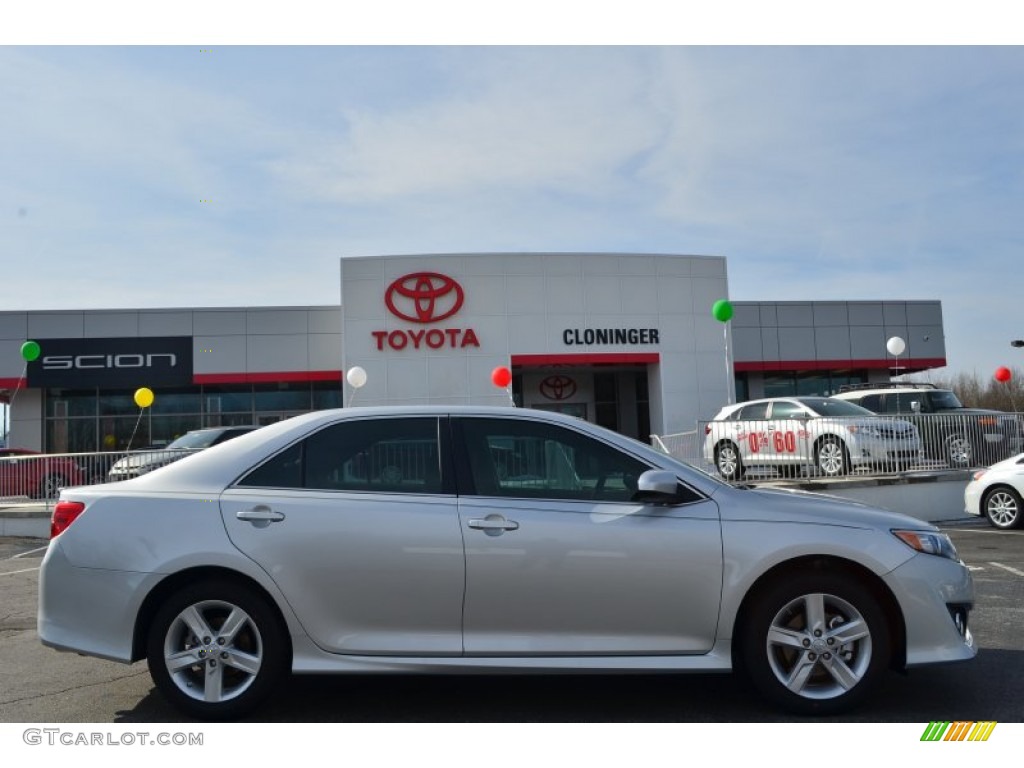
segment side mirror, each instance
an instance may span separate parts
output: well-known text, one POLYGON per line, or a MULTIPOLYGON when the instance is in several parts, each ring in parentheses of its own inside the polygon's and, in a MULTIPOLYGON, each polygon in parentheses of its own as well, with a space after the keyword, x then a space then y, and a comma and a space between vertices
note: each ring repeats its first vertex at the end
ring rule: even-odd
POLYGON ((647 470, 640 475, 637 485, 637 491, 633 494, 632 501, 655 504, 670 504, 679 500, 679 481, 676 475, 672 472, 664 470, 647 470))

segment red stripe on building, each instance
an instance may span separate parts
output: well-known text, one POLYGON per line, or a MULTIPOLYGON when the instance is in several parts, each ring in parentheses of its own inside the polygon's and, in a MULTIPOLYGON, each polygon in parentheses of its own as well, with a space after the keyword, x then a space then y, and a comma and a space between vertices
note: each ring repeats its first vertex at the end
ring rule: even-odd
POLYGON ((576 354, 512 354, 510 363, 514 366, 576 365, 597 364, 642 364, 657 363, 661 360, 659 353, 580 353, 576 354))
POLYGON ((856 369, 883 369, 892 370, 897 368, 905 373, 947 366, 946 358, 888 358, 883 359, 817 360, 773 361, 736 361, 733 368, 737 372, 785 371, 856 369))
POLYGON ((18 377, 13 378, 0 378, 0 389, 12 389, 25 388, 27 385, 27 379, 18 377))
POLYGON ((306 371, 230 373, 200 374, 193 374, 193 384, 229 384, 252 383, 301 382, 331 381, 340 383, 342 378, 342 371, 306 371))

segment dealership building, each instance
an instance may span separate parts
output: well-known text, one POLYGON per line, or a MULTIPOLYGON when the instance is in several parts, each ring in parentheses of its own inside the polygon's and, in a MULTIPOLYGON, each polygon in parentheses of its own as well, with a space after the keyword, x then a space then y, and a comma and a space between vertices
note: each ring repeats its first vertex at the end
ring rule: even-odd
POLYGON ((725 257, 591 253, 474 253, 434 255, 355 257, 340 259, 340 303, 333 306, 0 311, 0 399, 10 404, 8 445, 57 452, 111 450, 164 444, 187 430, 206 426, 267 423, 312 410, 345 406, 404 404, 486 404, 547 409, 569 413, 635 437, 690 431, 728 402, 769 395, 830 393, 847 383, 888 380, 892 376, 946 365, 941 308, 939 301, 733 301, 734 317, 724 324, 711 315, 712 304, 729 297, 725 257), (886 341, 895 335, 905 339, 906 351, 896 359, 886 351, 886 341), (143 386, 156 393, 151 407, 139 408, 132 395, 143 386), (40 356, 27 362, 20 351, 26 339, 39 343, 40 356), (495 368, 509 368, 512 380, 508 388, 494 383, 495 368), (365 384, 354 388, 345 377, 354 367, 365 371, 365 384))

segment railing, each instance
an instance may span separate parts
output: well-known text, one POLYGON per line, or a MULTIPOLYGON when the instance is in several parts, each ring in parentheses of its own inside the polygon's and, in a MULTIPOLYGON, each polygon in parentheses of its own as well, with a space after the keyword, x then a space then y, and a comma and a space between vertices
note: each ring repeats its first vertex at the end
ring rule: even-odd
POLYGON ((884 415, 867 417, 754 420, 728 420, 698 423, 695 431, 650 437, 653 445, 671 456, 733 481, 782 477, 823 477, 888 475, 926 469, 984 467, 1024 451, 1024 415, 1012 413, 988 414, 953 413, 884 415))
POLYGON ((165 450, 156 449, 127 452, 69 453, 60 454, 12 453, 0 454, 0 501, 51 501, 57 498, 61 489, 65 487, 102 483, 136 476, 173 462, 194 451, 187 450, 165 450))

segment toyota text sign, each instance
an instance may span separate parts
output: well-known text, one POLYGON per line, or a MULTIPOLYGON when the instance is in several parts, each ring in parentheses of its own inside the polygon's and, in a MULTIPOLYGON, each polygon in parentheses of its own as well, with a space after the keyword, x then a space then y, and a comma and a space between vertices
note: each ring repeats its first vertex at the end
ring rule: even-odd
POLYGON ((464 304, 465 294, 461 285, 449 276, 434 272, 419 272, 405 275, 393 281, 387 288, 384 295, 384 302, 389 312, 397 319, 417 325, 411 328, 371 331, 378 350, 429 349, 479 347, 479 342, 473 328, 447 327, 425 328, 421 326, 438 324, 456 315, 464 304))

